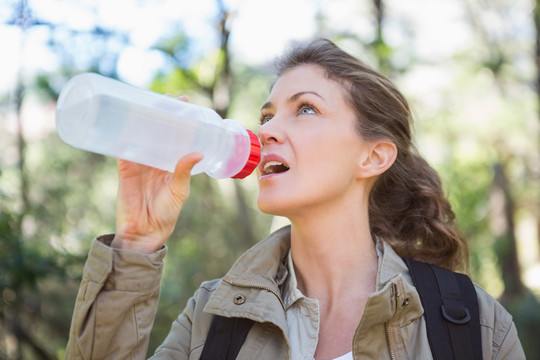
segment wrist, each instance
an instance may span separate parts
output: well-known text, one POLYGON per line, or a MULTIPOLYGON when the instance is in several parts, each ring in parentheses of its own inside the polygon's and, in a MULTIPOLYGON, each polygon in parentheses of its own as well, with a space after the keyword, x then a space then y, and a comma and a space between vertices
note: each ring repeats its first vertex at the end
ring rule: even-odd
POLYGON ((163 248, 163 243, 157 243, 154 241, 149 241, 149 239, 142 239, 138 238, 136 239, 125 235, 115 234, 110 244, 110 247, 113 248, 143 253, 148 254, 154 253, 159 250, 163 248))

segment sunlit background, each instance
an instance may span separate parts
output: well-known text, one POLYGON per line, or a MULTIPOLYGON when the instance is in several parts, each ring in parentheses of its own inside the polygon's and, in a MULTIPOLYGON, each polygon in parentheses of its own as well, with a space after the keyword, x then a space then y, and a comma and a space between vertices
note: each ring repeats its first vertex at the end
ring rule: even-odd
MULTIPOLYGON (((325 36, 390 77, 410 100, 416 119, 416 136, 418 149, 440 173, 456 213, 458 225, 470 241, 472 278, 505 305, 513 315, 529 359, 540 359, 540 304, 540 129, 537 52, 539 22, 535 1, 472 0, 279 0, 267 1, 245 0, 2 0, 0 10, 0 359, 63 359, 73 304, 86 254, 93 236, 114 231, 114 210, 116 186, 115 160, 71 148, 59 140, 55 128, 55 100, 66 81, 79 72, 94 71, 146 89, 176 95, 187 94, 192 102, 206 105, 256 131, 259 109, 273 80, 273 59, 294 42, 325 36)), ((199 282, 223 275, 240 253, 286 221, 259 213, 254 202, 257 186, 254 175, 242 181, 214 180, 203 174, 193 178, 193 193, 169 245, 159 310, 150 345, 150 353, 162 341, 172 323, 199 282)))

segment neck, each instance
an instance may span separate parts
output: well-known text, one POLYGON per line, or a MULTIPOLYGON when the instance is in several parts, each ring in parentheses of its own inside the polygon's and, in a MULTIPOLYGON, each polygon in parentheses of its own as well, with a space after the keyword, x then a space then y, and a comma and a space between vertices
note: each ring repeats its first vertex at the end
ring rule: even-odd
POLYGON ((378 261, 373 240, 370 234, 367 207, 363 209, 354 205, 353 208, 346 208, 351 211, 333 211, 327 209, 321 213, 313 213, 309 216, 291 219, 292 228, 291 233, 291 250, 299 288, 306 296, 318 299, 322 305, 329 306, 337 299, 365 297, 375 290, 375 285, 378 261))

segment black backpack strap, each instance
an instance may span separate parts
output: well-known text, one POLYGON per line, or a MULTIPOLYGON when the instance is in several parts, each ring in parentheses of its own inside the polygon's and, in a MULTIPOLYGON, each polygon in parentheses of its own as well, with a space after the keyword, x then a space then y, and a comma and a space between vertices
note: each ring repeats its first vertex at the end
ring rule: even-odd
POLYGON ((215 315, 211 324, 201 356, 200 360, 235 360, 243 344, 254 321, 246 318, 229 318, 215 315))
POLYGON ((468 276, 445 269, 437 266, 408 259, 404 259, 410 271, 424 307, 428 338, 434 360, 470 359, 477 360, 482 360, 482 349, 479 316, 479 309, 476 291, 472 282, 468 276))

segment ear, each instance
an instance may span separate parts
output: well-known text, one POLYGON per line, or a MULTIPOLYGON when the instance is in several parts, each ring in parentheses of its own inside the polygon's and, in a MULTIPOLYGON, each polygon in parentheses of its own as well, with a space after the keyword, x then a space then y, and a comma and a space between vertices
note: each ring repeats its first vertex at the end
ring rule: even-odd
POLYGON ((375 140, 377 141, 372 141, 366 144, 366 148, 362 158, 360 159, 357 176, 361 178, 365 179, 377 176, 385 172, 394 162, 397 156, 397 149, 394 143, 388 140, 375 140))

